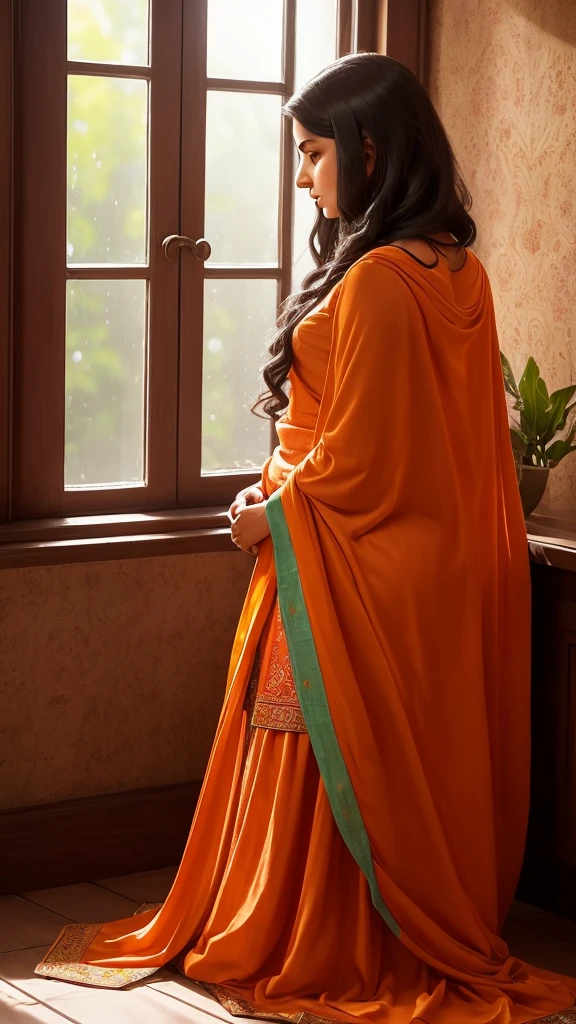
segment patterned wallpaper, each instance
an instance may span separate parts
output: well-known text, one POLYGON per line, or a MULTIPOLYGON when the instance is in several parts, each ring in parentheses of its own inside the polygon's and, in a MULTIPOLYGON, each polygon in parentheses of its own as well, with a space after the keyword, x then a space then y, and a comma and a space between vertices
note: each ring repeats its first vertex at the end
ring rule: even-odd
MULTIPOLYGON (((493 291, 501 344, 518 377, 529 355, 534 355, 550 391, 576 381, 576 0, 429 0, 429 91, 447 129, 474 203, 472 212, 478 227, 477 253, 488 271, 493 291)), ((550 475, 547 493, 538 510, 576 520, 576 453, 570 454, 550 475)))
POLYGON ((254 562, 253 557, 239 552, 220 552, 1 570, 0 581, 0 809, 185 782, 203 777, 222 701, 233 639, 254 562))

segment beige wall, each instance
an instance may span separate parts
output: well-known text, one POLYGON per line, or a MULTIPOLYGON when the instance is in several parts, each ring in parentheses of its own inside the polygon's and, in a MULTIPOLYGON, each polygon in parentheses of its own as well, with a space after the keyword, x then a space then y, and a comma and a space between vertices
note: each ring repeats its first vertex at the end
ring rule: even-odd
POLYGON ((221 552, 6 570, 0 571, 0 809, 202 779, 223 697, 231 646, 255 559, 239 552, 221 552))
MULTIPOLYGON (((430 93, 447 129, 474 201, 473 212, 479 230, 476 251, 488 271, 494 296, 501 345, 518 375, 530 354, 534 356, 551 391, 576 381, 576 0, 429 0, 430 93)), ((547 495, 539 509, 576 519, 576 453, 572 454, 551 474, 547 495)))

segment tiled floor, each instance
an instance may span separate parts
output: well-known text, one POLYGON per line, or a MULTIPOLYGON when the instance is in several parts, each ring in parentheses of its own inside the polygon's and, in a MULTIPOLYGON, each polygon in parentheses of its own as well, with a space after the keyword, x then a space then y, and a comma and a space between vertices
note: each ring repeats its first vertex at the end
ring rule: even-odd
MULTIPOLYGON (((166 869, 0 898, 0 1024, 130 1024, 216 1024, 235 1020, 220 1005, 192 983, 169 970, 162 969, 145 981, 123 990, 96 989, 35 976, 34 968, 63 925, 72 921, 87 923, 130 917, 142 903, 163 901, 171 885, 176 869, 166 869)), ((504 933, 513 953, 539 966, 572 975, 576 973, 576 925, 518 902, 513 907, 504 933)))

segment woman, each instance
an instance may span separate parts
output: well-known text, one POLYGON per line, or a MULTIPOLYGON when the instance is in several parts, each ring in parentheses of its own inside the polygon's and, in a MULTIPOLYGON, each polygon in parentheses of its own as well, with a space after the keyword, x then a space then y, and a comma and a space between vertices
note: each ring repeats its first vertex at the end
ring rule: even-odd
POLYGON ((309 190, 319 209, 310 245, 318 266, 284 307, 264 375, 268 390, 254 406, 278 419, 279 445, 264 465, 260 484, 241 493, 231 507, 233 540, 258 557, 233 648, 226 698, 188 843, 168 900, 137 919, 65 929, 37 972, 98 985, 122 986, 175 961, 185 975, 206 985, 233 1013, 293 1020, 521 1024, 573 1005, 576 981, 534 969, 512 957, 498 934, 514 894, 522 857, 528 805, 529 731, 529 578, 526 538, 512 455, 490 288, 483 268, 468 247, 475 239, 469 196, 459 176, 445 132, 422 86, 406 68, 383 55, 364 54, 343 58, 323 71, 285 106, 301 156, 296 185, 309 190))

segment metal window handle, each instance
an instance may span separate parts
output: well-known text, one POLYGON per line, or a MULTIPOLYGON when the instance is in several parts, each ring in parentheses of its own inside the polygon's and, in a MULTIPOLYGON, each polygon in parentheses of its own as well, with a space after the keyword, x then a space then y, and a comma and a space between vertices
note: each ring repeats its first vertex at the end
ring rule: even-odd
POLYGON ((191 248, 195 257, 202 262, 206 261, 211 255, 211 247, 207 240, 202 238, 195 241, 189 237, 176 234, 172 234, 164 239, 162 243, 163 252, 167 260, 171 262, 176 262, 177 256, 177 250, 183 247, 187 247, 191 248))

